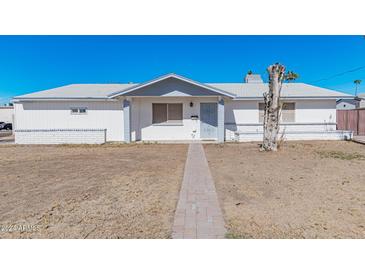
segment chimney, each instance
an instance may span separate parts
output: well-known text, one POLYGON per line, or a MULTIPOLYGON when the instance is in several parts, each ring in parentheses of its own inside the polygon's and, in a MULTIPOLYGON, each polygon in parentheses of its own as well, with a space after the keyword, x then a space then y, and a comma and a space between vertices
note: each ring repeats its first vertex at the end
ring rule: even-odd
POLYGON ((252 74, 252 72, 248 72, 250 73, 247 73, 244 79, 244 82, 247 83, 263 83, 263 81, 260 74, 252 74))

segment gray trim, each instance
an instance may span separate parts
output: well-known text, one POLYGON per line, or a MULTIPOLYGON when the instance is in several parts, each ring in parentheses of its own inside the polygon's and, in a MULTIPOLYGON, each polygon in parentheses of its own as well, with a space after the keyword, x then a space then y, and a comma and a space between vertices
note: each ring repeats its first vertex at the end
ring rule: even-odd
POLYGON ((48 132, 65 131, 73 131, 71 132, 78 131, 84 131, 82 132, 89 131, 106 131, 106 129, 17 129, 13 131, 16 132, 48 132))
POLYGON ((224 100, 222 99, 220 99, 218 103, 218 142, 224 142, 225 133, 224 120, 224 100))
POLYGON ((131 119, 131 105, 129 100, 125 99, 124 101, 123 99, 123 109, 124 127, 124 140, 126 143, 130 143, 131 141, 131 119))
POLYGON ((115 92, 111 94, 107 97, 112 98, 123 95, 125 95, 130 92, 134 91, 141 88, 169 78, 173 78, 181 80, 189 83, 195 85, 208 89, 221 95, 227 96, 233 99, 236 95, 229 92, 225 91, 222 90, 209 85, 201 83, 185 77, 172 73, 170 73, 151 80, 140 84, 138 84, 135 86, 133 86, 122 91, 115 92))

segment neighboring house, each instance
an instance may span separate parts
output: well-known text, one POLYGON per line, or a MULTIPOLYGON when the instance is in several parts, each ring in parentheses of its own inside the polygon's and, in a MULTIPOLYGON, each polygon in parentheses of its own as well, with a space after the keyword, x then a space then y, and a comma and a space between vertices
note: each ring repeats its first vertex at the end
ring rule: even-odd
POLYGON ((13 123, 14 106, 0 106, 0 122, 13 123))
MULTIPOLYGON (((174 74, 170 74, 139 84, 75 84, 14 97, 15 113, 15 143, 101 143, 105 141, 144 141, 215 140, 220 142, 229 141, 253 141, 262 139, 263 103, 263 93, 268 91, 268 85, 256 76, 250 83, 251 76, 246 78, 246 83, 202 83, 174 74)), ((348 138, 350 133, 336 130, 336 101, 340 98, 352 98, 349 95, 335 91, 301 83, 284 83, 281 92, 283 103, 281 128, 286 139, 305 140, 327 140, 348 138)))
POLYGON ((361 93, 363 94, 359 94, 358 97, 361 99, 359 105, 360 108, 365 108, 365 93, 361 93))
POLYGON ((359 108, 360 104, 360 100, 358 99, 339 99, 338 101, 337 99, 336 108, 339 110, 343 110, 354 109, 359 108))

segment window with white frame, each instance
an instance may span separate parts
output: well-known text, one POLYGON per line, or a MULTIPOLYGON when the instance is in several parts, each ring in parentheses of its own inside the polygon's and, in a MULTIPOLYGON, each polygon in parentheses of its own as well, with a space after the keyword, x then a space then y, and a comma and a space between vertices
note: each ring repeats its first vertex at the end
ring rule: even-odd
MULTIPOLYGON (((288 102, 284 102, 286 103, 283 103, 281 113, 281 122, 286 123, 295 122, 295 103, 288 102)), ((263 103, 259 103, 259 123, 263 123, 264 119, 264 112, 265 104, 263 103)))
POLYGON ((85 107, 72 107, 71 110, 71 114, 76 114, 74 115, 81 114, 87 114, 87 108, 85 107))
POLYGON ((168 123, 182 123, 183 117, 183 105, 180 103, 153 103, 152 106, 152 120, 153 124, 168 123))

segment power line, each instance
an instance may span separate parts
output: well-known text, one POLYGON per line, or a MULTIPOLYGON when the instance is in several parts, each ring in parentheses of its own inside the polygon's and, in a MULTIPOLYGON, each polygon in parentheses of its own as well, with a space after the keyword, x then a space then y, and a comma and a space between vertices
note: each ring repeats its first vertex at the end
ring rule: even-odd
POLYGON ((360 66, 362 67, 359 67, 349 70, 333 75, 326 78, 324 78, 314 81, 310 81, 313 83, 315 83, 323 81, 328 80, 344 75, 348 73, 351 73, 356 71, 361 70, 365 68, 365 66, 360 66))

